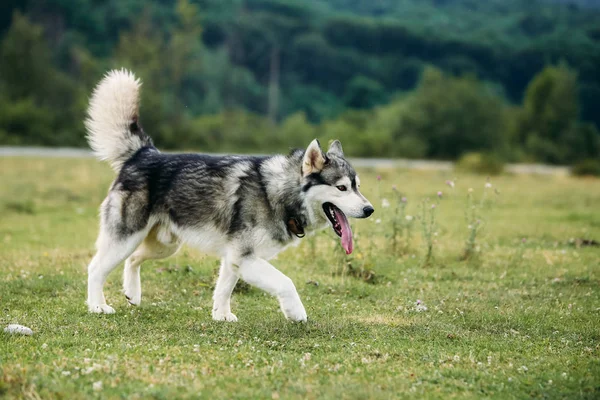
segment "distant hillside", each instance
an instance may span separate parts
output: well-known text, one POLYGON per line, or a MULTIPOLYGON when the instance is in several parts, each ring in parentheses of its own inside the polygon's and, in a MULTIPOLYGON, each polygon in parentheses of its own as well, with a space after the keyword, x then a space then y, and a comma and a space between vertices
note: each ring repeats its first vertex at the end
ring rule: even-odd
MULTIPOLYGON (((424 71, 433 69, 440 82, 458 80, 451 90, 471 92, 473 80, 495 96, 491 103, 520 107, 531 80, 547 67, 561 65, 557 72, 547 72, 538 93, 561 93, 556 83, 562 79, 569 89, 568 123, 559 126, 571 126, 581 119, 600 126, 600 16, 599 1, 501 0, 164 0, 152 2, 141 0, 5 0, 0 3, 0 143, 83 144, 82 121, 89 90, 107 68, 124 66, 131 68, 145 81, 143 105, 153 113, 145 114, 145 124, 155 126, 157 142, 172 148, 189 142, 199 147, 217 149, 223 141, 223 132, 231 132, 241 121, 228 126, 231 115, 244 115, 244 122, 262 132, 294 117, 293 122, 319 124, 354 113, 366 113, 412 95, 423 81, 424 71)), ((547 142, 526 141, 529 127, 523 121, 521 144, 548 153, 561 153, 547 142)), ((256 139, 238 132, 230 144, 247 148, 260 147, 256 139)), ((563 111, 548 107, 547 126, 538 129, 546 133, 558 126, 551 118, 563 111)), ((457 111, 456 127, 471 110, 466 106, 457 111)), ((351 127, 361 126, 357 119, 348 123, 351 127)), ((573 159, 556 156, 553 162, 573 159)), ((459 151, 443 156, 454 157, 459 151)))
POLYGON ((576 5, 581 7, 592 8, 600 8, 600 0, 545 0, 545 1, 564 4, 567 5, 576 5))

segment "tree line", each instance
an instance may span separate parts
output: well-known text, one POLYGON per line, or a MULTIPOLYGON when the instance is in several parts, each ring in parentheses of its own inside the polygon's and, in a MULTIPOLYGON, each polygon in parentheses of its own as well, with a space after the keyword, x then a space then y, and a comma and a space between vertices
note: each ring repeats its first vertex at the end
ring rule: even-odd
POLYGON ((599 11, 539 2, 492 0, 475 7, 467 0, 380 1, 338 0, 309 2, 274 0, 177 0, 147 3, 137 0, 105 1, 9 0, 0 7, 0 144, 84 146, 83 120, 90 90, 108 68, 130 67, 144 82, 141 114, 143 125, 161 148, 212 151, 272 152, 305 145, 313 137, 342 139, 348 153, 356 156, 403 157, 454 159, 474 150, 507 161, 532 161, 565 164, 600 157, 600 76, 600 32, 597 25, 599 11), (444 29, 431 23, 444 17, 453 23, 444 29), (417 15, 426 15, 431 18, 418 20, 417 15))

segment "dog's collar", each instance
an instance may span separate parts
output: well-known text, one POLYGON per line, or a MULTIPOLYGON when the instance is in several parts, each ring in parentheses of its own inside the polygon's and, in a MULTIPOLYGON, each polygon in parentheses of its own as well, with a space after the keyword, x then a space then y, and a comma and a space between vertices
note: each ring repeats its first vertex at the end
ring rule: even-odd
POLYGON ((305 237, 305 234, 304 227, 299 221, 296 217, 289 217, 287 221, 287 227, 288 231, 295 235, 296 237, 301 238, 305 237))

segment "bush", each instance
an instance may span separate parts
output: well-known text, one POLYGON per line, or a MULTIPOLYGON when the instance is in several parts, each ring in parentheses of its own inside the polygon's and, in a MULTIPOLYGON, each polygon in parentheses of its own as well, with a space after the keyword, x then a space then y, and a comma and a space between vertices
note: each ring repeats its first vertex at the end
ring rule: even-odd
POLYGON ((473 77, 454 77, 445 75, 437 69, 427 68, 424 72, 419 86, 412 95, 406 98, 406 105, 399 120, 399 126, 394 130, 395 140, 407 135, 421 139, 427 146, 426 157, 441 159, 454 159, 465 152, 486 151, 504 152, 507 146, 506 123, 506 104, 502 98, 487 86, 473 77))
POLYGON ((502 173, 504 168, 503 162, 495 155, 487 153, 467 153, 458 160, 455 165, 455 170, 462 172, 491 175, 498 175, 502 173))
POLYGON ((576 176, 593 176, 600 177, 600 160, 592 159, 589 159, 582 161, 575 164, 572 169, 572 174, 576 176))

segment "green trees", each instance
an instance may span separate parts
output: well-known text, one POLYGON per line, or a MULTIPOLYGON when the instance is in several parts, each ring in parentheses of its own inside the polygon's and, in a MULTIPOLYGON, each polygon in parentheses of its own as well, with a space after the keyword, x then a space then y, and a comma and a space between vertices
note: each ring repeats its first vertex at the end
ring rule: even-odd
POLYGON ((412 136, 421 138, 427 145, 426 157, 442 159, 455 159, 465 152, 476 151, 506 153, 506 141, 505 104, 503 99, 486 86, 473 77, 457 77, 447 76, 435 69, 429 68, 424 71, 421 82, 410 100, 401 123, 401 131, 410 132, 412 136))
POLYGON ((43 35, 43 29, 38 25, 31 23, 27 17, 16 11, 13 15, 13 23, 0 44, 0 128, 0 140, 5 143, 16 144, 77 145, 84 143, 83 132, 72 122, 78 117, 77 124, 81 125, 81 114, 77 114, 81 107, 80 98, 74 81, 53 66, 52 52, 43 35))
POLYGON ((578 99, 577 74, 565 65, 547 67, 536 76, 527 87, 523 107, 519 112, 515 136, 524 150, 533 160, 554 163, 569 163, 600 156, 600 135, 593 124, 580 123, 580 111, 578 99))
POLYGON ((600 38, 596 24, 600 11, 513 0, 490 0, 474 6, 472 0, 408 0, 402 1, 332 0, 313 2, 294 0, 168 0, 142 3, 138 0, 70 1, 58 0, 7 1, 0 8, 7 11, 0 20, 0 144, 84 145, 83 120, 90 90, 108 68, 130 67, 144 82, 142 105, 143 125, 161 148, 196 148, 207 151, 242 151, 265 152, 302 144, 307 135, 344 139, 348 153, 364 156, 394 156, 454 159, 468 152, 482 152, 499 159, 565 163, 598 157, 600 114, 600 38))
POLYGON ((390 105, 379 108, 369 124, 369 131, 373 133, 377 140, 387 142, 384 148, 389 156, 420 157, 442 159, 455 159, 466 152, 481 151, 506 155, 508 142, 506 132, 506 102, 488 87, 472 76, 460 77, 449 76, 437 69, 429 67, 424 71, 419 85, 415 91, 394 101, 390 105))

